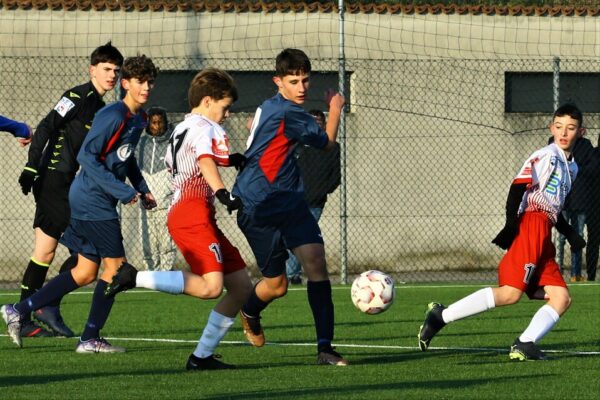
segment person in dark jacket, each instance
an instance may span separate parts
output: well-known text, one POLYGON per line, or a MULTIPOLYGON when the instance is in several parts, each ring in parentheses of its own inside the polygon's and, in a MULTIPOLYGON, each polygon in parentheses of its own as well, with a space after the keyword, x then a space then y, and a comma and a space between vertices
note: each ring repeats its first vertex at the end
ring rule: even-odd
MULTIPOLYGON (((335 143, 335 148, 330 151, 326 151, 308 146, 298 145, 295 151, 297 163, 300 169, 305 192, 305 198, 308 204, 310 212, 315 218, 317 222, 319 221, 326 203, 328 194, 332 193, 339 185, 341 177, 340 168, 340 151, 339 144, 335 143)), ((286 274, 290 284, 302 284, 302 273, 301 266, 297 259, 292 252, 288 250, 289 257, 286 263, 286 274)), ((313 109, 308 112, 314 116, 317 123, 322 129, 325 129, 326 118, 323 112, 319 110, 313 109)))
POLYGON ((586 252, 587 281, 595 281, 598 261, 600 242, 600 138, 599 136, 598 145, 594 150, 592 165, 589 172, 589 191, 590 195, 587 208, 586 221, 588 237, 586 252))
MULTIPOLYGON (((563 215, 567 221, 577 232, 581 236, 583 236, 584 226, 588 217, 593 211, 594 205, 591 201, 591 190, 594 183, 594 166, 597 162, 594 158, 595 150, 590 140, 584 137, 579 137, 576 142, 573 151, 573 157, 579 168, 578 177, 574 183, 572 189, 567 198, 563 211, 563 215)), ((571 260, 570 281, 573 283, 587 280, 582 274, 582 261, 583 249, 571 252, 571 260)), ((566 238, 563 234, 559 234, 557 248, 557 261, 562 272, 564 261, 564 250, 566 238)))

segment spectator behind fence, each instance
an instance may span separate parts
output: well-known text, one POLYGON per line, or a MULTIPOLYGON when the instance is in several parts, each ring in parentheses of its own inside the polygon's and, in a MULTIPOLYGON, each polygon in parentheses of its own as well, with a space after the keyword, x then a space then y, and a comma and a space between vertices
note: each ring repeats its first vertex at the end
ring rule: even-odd
MULTIPOLYGON (((304 145, 297 145, 295 152, 296 160, 300 170, 303 181, 305 198, 308 204, 311 213, 317 222, 319 221, 326 203, 328 194, 332 193, 339 185, 341 177, 340 172, 340 148, 337 142, 331 151, 327 151, 304 145)), ((286 263, 286 273, 290 284, 302 284, 302 276, 301 266, 297 259, 292 252, 288 250, 289 257, 286 263)), ((313 109, 308 112, 314 116, 317 123, 322 129, 325 129, 325 116, 322 111, 313 109)))
POLYGON ((600 242, 600 137, 599 137, 597 146, 594 150, 593 161, 589 179, 590 187, 590 195, 588 213, 586 221, 588 237, 588 243, 586 249, 586 259, 587 281, 595 281, 598 261, 600 242))
POLYGON ((11 133, 17 140, 22 147, 27 146, 31 141, 32 132, 30 127, 26 123, 18 122, 0 115, 0 131, 5 131, 11 133))
POLYGON ((150 210, 141 207, 141 227, 143 252, 146 269, 151 270, 169 270, 173 269, 176 251, 166 225, 168 207, 171 201, 172 191, 169 181, 169 175, 164 161, 169 143, 169 139, 172 128, 169 123, 166 111, 163 107, 152 107, 147 112, 148 124, 145 130, 146 134, 140 140, 138 151, 138 162, 147 183, 152 189, 157 202, 157 207, 150 210))
POLYGON ((439 303, 429 303, 425 319, 418 333, 418 345, 423 352, 427 350, 433 337, 447 324, 499 307, 517 303, 524 293, 531 299, 546 300, 545 304, 535 313, 527 328, 514 342, 509 351, 509 358, 515 360, 547 360, 546 356, 536 345, 556 324, 571 304, 570 294, 555 259, 555 250, 552 240, 552 226, 565 235, 574 250, 584 248, 585 242, 564 219, 561 212, 573 182, 577 177, 577 166, 572 157, 572 151, 577 140, 582 134, 583 115, 576 106, 567 104, 556 109, 549 127, 555 142, 536 151, 528 158, 511 184, 506 204, 506 221, 504 227, 492 242, 507 251, 498 266, 498 287, 485 287, 445 307, 439 303))
MULTIPOLYGON (((591 190, 593 183, 594 148, 590 140, 582 136, 576 140, 572 154, 578 168, 577 180, 573 183, 571 191, 567 197, 562 213, 567 222, 572 225, 579 235, 583 236, 585 220, 593 207, 591 200, 591 190)), ((587 280, 581 274, 583 249, 571 252, 571 259, 570 282, 579 282, 587 280)), ((557 261, 562 273, 564 264, 564 250, 566 239, 565 235, 559 233, 557 247, 557 261)), ((550 137, 548 142, 553 143, 553 137, 550 137)), ((582 129, 582 135, 585 135, 585 130, 582 129)))

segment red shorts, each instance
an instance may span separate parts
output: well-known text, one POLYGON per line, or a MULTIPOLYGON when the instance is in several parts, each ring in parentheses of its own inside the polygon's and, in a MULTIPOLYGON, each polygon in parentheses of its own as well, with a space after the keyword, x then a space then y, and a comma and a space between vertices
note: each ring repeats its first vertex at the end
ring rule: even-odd
POLYGON ((534 295, 541 288, 545 286, 558 286, 567 287, 555 260, 556 250, 552 241, 552 222, 543 212, 526 212, 521 218, 519 225, 519 233, 498 266, 498 286, 507 285, 518 289, 526 293, 532 299, 534 295))
POLYGON ((224 235, 217 226, 214 206, 199 199, 184 200, 172 206, 167 218, 167 224, 170 234, 189 265, 193 273, 201 276, 210 272, 221 272, 225 275, 243 269, 246 265, 239 252, 224 235))

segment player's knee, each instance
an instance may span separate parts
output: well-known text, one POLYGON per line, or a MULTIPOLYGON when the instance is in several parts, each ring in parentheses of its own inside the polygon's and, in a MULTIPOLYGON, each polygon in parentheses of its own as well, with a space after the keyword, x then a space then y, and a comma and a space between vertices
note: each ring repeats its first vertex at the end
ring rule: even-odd
POLYGON ((208 284, 205 291, 203 298, 208 299, 215 299, 219 297, 222 293, 223 289, 223 285, 219 284, 208 284))
POLYGON ((73 278, 77 285, 80 287, 88 285, 92 283, 96 280, 96 275, 90 274, 76 274, 78 275, 73 275, 73 278))

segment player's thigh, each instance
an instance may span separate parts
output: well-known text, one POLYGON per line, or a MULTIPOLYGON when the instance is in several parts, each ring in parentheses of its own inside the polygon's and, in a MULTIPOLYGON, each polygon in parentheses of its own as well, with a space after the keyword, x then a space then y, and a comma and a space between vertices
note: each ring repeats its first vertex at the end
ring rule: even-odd
POLYGON ((242 212, 238 212, 237 221, 239 226, 247 240, 255 258, 262 275, 267 278, 279 277, 285 274, 285 265, 288 255, 281 231, 279 226, 271 224, 264 224, 249 217, 242 212))

